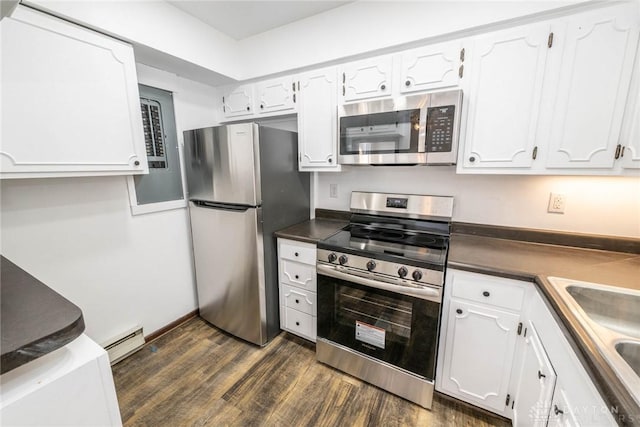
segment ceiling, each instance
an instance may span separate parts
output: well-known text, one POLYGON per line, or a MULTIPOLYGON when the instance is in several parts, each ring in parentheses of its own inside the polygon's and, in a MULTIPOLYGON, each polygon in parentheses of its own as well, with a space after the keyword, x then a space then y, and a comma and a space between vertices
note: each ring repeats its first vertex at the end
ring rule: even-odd
POLYGON ((297 0, 273 1, 269 0, 255 1, 235 0, 237 1, 219 0, 166 0, 172 5, 188 14, 193 16, 221 32, 236 40, 240 40, 301 19, 350 3, 350 1, 331 1, 297 0))

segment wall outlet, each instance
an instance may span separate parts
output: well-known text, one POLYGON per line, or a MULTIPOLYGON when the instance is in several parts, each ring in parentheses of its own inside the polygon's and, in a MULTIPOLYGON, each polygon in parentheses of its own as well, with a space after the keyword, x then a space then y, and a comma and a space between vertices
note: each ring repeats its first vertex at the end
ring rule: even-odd
POLYGON ((566 198, 565 194, 555 193, 550 193, 550 196, 548 206, 548 213, 558 213, 563 214, 565 210, 566 198))
POLYGON ((329 197, 332 198, 338 198, 338 185, 336 184, 330 184, 329 187, 329 197))

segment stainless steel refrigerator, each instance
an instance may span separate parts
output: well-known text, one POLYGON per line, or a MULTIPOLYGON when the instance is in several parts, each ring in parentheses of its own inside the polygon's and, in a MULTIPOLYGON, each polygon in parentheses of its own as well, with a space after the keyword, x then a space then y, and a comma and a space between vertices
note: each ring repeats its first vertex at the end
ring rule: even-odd
POLYGON ((252 124, 245 123, 184 131, 185 158, 197 289, 200 316, 212 324, 240 338, 263 346, 279 332, 277 253, 274 231, 309 219, 309 175, 297 171, 297 133, 252 124))

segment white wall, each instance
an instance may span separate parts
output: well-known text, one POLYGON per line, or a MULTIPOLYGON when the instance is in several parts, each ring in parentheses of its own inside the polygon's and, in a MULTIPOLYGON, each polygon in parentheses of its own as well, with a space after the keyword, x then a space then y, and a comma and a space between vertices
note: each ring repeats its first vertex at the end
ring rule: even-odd
POLYGON ((454 221, 617 236, 640 238, 640 177, 572 177, 548 176, 461 175, 455 175, 455 167, 343 167, 343 173, 317 173, 316 208, 348 210, 351 191, 390 192, 454 196, 454 221), (547 214, 549 195, 552 191, 567 195, 565 214, 547 214), (338 184, 338 198, 329 198, 329 184, 338 184))
MULTIPOLYGON (((197 308, 193 273, 189 224, 186 208, 135 216, 131 215, 125 177, 96 177, 89 178, 1 180, 0 184, 1 194, 1 248, 2 254, 79 306, 84 314, 87 334, 97 342, 102 342, 138 324, 143 326, 146 336, 197 308)), ((138 71, 141 83, 174 91, 174 103, 179 142, 182 142, 182 130, 212 125, 215 111, 212 106, 215 89, 140 65, 138 71)))

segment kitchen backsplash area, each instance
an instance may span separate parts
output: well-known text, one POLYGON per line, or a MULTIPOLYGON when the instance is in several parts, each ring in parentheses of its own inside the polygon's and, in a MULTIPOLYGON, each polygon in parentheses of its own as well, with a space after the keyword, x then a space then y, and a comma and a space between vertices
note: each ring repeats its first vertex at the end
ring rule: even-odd
POLYGON ((455 196, 455 203, 452 221, 605 235, 640 238, 640 177, 531 176, 491 175, 461 175, 455 173, 455 167, 353 166, 344 166, 341 173, 318 173, 315 182, 315 208, 348 210, 351 191, 368 191, 455 196), (563 214, 547 212, 551 192, 565 195, 565 210, 563 214))

